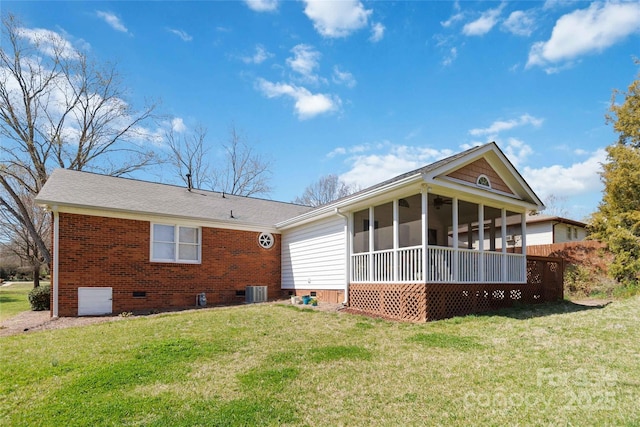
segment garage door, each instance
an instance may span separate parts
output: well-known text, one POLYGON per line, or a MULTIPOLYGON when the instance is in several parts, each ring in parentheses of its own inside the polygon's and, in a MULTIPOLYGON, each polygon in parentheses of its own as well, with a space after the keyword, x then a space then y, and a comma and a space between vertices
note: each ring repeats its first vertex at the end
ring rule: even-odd
POLYGON ((112 314, 112 287, 80 287, 78 290, 78 316, 89 315, 97 315, 112 314))

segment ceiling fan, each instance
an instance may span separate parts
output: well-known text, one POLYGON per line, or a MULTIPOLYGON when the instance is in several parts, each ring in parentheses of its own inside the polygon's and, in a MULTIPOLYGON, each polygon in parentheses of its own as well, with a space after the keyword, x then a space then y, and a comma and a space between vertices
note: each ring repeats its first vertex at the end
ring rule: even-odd
POLYGON ((445 199, 439 196, 438 196, 433 200, 433 204, 436 209, 440 209, 443 205, 447 204, 451 205, 452 203, 452 199, 445 199))

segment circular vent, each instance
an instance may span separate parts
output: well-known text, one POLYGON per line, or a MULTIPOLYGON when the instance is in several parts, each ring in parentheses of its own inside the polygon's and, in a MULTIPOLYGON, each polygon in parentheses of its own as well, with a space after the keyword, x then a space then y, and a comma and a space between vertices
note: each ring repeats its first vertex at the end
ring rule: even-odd
POLYGON ((262 232, 258 237, 258 242, 261 247, 265 249, 269 249, 273 246, 275 241, 274 236, 270 233, 262 232))

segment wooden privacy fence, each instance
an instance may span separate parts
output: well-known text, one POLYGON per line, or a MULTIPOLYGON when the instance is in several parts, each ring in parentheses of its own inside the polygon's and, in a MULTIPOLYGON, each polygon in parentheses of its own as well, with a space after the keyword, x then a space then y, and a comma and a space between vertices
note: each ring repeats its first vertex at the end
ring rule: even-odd
POLYGON ((410 284, 368 283, 352 283, 349 288, 349 309, 371 315, 406 321, 422 322, 488 311, 520 304, 531 304, 556 301, 563 299, 563 275, 564 263, 561 258, 527 256, 527 283, 516 284, 492 283, 464 284, 431 284, 417 283, 410 284))

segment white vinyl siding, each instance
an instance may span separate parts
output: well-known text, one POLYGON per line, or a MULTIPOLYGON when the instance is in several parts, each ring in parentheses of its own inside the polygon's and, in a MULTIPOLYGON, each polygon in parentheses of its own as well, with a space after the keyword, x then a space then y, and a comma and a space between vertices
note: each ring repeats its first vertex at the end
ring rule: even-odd
POLYGON ((586 239, 587 234, 585 228, 561 223, 557 223, 555 227, 555 243, 561 243, 577 241, 586 239))
POLYGON ((346 282, 346 263, 345 218, 336 217, 304 225, 290 230, 284 231, 282 235, 282 289, 344 289, 346 282))
POLYGON ((201 230, 197 227, 188 227, 169 224, 151 224, 151 261, 156 262, 195 263, 200 263, 201 251, 201 230))
POLYGON ((531 223, 527 224, 526 233, 527 231, 527 246, 550 244, 554 243, 553 238, 552 224, 548 222, 541 222, 539 223, 531 223))

